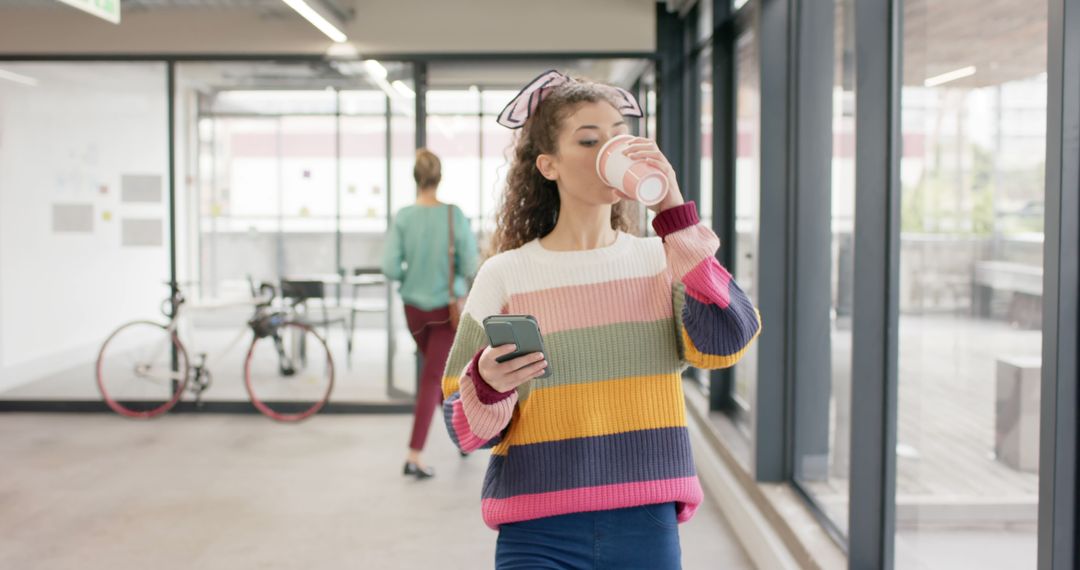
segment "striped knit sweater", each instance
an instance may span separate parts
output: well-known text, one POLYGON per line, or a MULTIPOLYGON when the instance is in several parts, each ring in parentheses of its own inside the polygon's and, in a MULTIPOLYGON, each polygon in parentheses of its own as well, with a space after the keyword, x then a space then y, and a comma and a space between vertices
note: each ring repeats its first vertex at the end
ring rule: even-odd
POLYGON ((639 238, 621 232, 613 245, 595 250, 562 252, 546 250, 536 241, 490 258, 480 269, 466 304, 443 378, 444 414, 452 440, 465 452, 491 446, 492 453, 482 490, 482 513, 487 526, 577 512, 613 509, 675 501, 680 522, 690 519, 703 498, 690 449, 680 371, 688 364, 706 369, 733 366, 760 331, 760 318, 754 306, 714 257, 720 242, 713 232, 699 223, 693 202, 660 213, 653 224, 661 238, 639 238), (481 323, 491 314, 530 314, 538 319, 553 372, 550 378, 530 380, 512 392, 499 393, 480 378, 476 362, 488 342, 481 323))

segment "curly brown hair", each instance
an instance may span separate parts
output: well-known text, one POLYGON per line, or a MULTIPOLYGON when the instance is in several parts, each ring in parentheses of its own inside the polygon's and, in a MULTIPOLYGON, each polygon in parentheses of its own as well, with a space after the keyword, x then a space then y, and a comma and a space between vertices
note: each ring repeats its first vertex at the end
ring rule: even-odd
MULTIPOLYGON (((581 103, 608 102, 617 108, 608 86, 587 80, 576 78, 555 88, 544 99, 516 136, 514 153, 507 177, 506 188, 499 205, 496 220, 496 227, 491 244, 491 253, 495 254, 515 249, 535 239, 545 236, 554 229, 560 209, 560 199, 556 183, 543 177, 535 165, 539 154, 556 154, 558 135, 564 121, 581 103)), ((612 207, 611 224, 613 229, 629 232, 628 206, 622 201, 612 207)))

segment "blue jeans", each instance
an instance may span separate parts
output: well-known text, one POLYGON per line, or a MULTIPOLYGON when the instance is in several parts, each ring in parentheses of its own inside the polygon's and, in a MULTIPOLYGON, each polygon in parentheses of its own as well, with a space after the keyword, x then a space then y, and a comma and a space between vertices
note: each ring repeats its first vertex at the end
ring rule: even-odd
POLYGON ((632 569, 665 570, 679 570, 681 566, 681 551, 674 502, 613 510, 577 513, 500 525, 496 550, 496 570, 552 569, 559 570, 628 570, 632 569))

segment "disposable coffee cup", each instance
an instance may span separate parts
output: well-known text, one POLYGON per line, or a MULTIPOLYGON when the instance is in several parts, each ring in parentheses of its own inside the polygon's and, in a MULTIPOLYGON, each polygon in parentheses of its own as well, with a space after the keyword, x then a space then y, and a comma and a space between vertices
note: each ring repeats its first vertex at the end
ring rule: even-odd
POLYGON ((625 198, 638 201, 646 205, 654 205, 660 203, 668 193, 668 180, 663 171, 642 160, 632 160, 622 153, 635 137, 628 135, 620 135, 609 140, 601 149, 597 158, 597 173, 603 182, 616 190, 618 194, 625 198))

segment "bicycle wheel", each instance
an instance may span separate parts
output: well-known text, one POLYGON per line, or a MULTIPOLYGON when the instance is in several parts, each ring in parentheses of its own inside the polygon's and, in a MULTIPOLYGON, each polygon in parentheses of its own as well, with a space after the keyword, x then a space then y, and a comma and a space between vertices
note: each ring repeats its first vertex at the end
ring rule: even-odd
POLYGON ((308 325, 295 322, 284 322, 267 336, 253 340, 245 362, 245 383, 252 403, 260 412, 275 420, 290 422, 302 420, 318 412, 327 402, 334 383, 334 367, 331 353, 324 339, 308 325))
POLYGON ((148 321, 135 321, 121 326, 108 337, 100 349, 96 364, 96 377, 99 390, 106 404, 115 412, 126 417, 146 419, 161 415, 173 407, 181 398, 188 380, 189 365, 186 350, 175 334, 160 324, 148 321))

